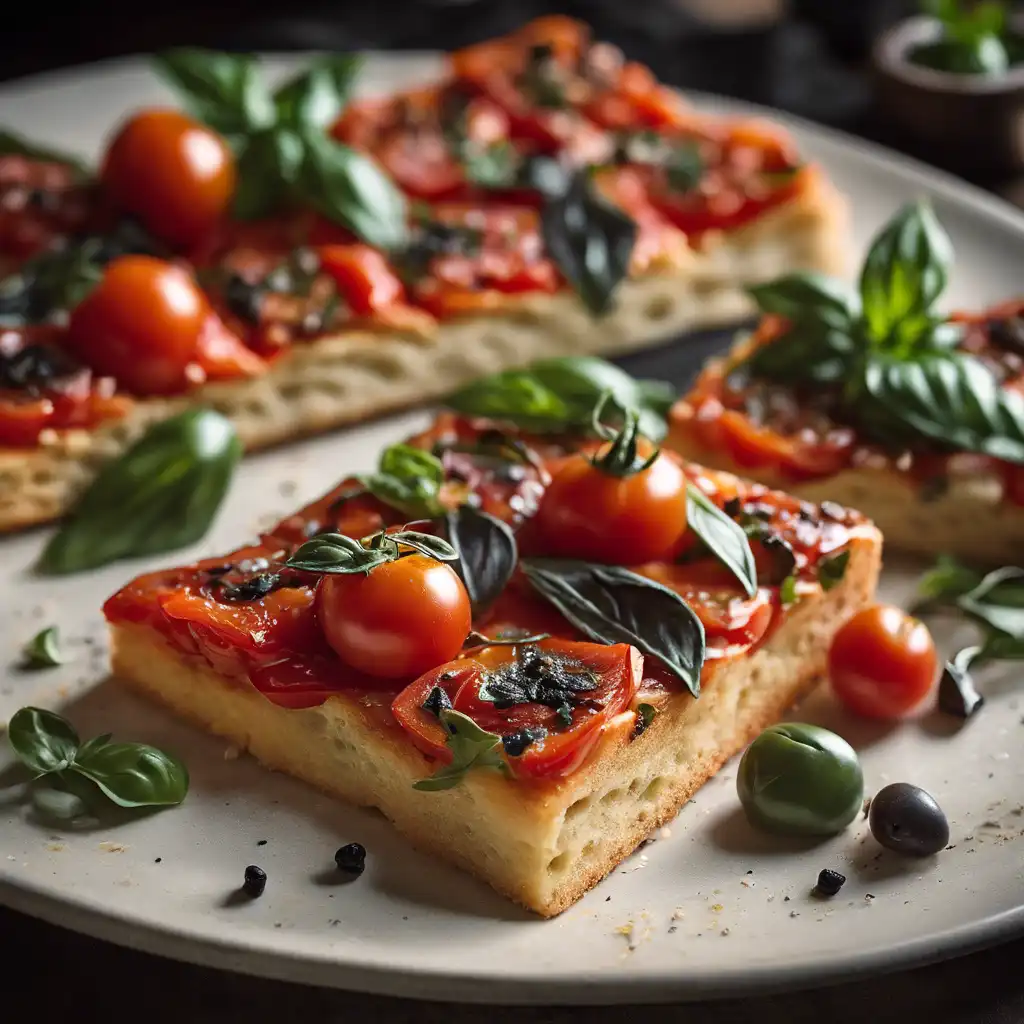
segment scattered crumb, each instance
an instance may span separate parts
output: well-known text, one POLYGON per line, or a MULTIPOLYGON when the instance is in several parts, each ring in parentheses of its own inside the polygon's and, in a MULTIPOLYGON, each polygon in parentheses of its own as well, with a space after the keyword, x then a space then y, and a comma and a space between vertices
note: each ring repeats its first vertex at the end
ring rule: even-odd
POLYGON ((100 843, 98 848, 102 851, 108 853, 124 853, 128 848, 125 844, 113 842, 105 841, 100 843))
POLYGON ((328 923, 333 927, 337 926, 341 923, 339 919, 330 919, 328 923))
POLYGON ((671 919, 674 921, 682 920, 684 916, 684 912, 682 907, 676 907, 671 915, 671 919))
POLYGON ((784 902, 788 902, 791 901, 791 897, 789 895, 785 895, 787 896, 784 896, 784 902))
POLYGON ((730 930, 728 927, 724 928, 720 931, 720 935, 724 937, 729 935, 730 934, 730 930))
POLYGON ((668 934, 674 934, 677 932, 678 928, 676 925, 671 925, 668 929, 668 934))
POLYGON ((607 896, 605 900, 605 902, 610 902, 612 898, 611 896, 607 896))
POLYGON ((791 918, 795 918, 799 916, 800 916, 798 911, 792 910, 789 915, 791 918))
POLYGON ((665 839, 669 839, 671 836, 671 830, 667 827, 662 827, 659 832, 659 837, 664 840, 665 839))
POLYGON ((716 903, 711 906, 711 910, 716 913, 718 913, 724 910, 724 906, 720 903, 716 903))
POLYGON ((755 883, 746 879, 741 879, 741 885, 747 888, 753 887, 755 883))
POLYGON ((230 745, 223 751, 223 759, 226 761, 234 761, 240 758, 242 752, 240 748, 234 745, 230 745))
POLYGON ((754 873, 753 870, 754 869, 748 869, 746 872, 747 875, 750 875, 754 873))
POLYGON ((279 922, 275 922, 273 926, 273 927, 278 929, 282 927, 282 923, 279 922))
POLYGON ((64 844, 60 843, 48 843, 46 847, 48 851, 53 852, 63 852, 65 848, 64 844))
POLYGON ((267 839, 262 839, 258 841, 257 842, 256 846, 262 846, 260 847, 267 845, 268 841, 267 839))

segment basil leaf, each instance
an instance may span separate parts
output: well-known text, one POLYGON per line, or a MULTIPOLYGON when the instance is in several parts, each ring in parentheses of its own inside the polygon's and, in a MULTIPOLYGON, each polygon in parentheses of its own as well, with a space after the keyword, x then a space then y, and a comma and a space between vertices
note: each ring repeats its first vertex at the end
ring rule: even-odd
POLYGON ((514 147, 507 141, 501 141, 482 148, 467 142, 459 147, 459 156, 467 181, 486 189, 507 189, 512 187, 518 182, 520 171, 520 159, 514 147))
POLYGON ((1001 568, 989 573, 971 590, 959 597, 957 603, 964 612, 989 628, 1020 642, 1024 642, 1024 569, 1011 566, 1001 568))
POLYGON ((206 533, 227 490, 242 449, 231 422, 210 409, 195 408, 153 425, 121 458, 105 467, 83 496, 70 518, 46 546, 38 565, 40 572, 59 574, 75 572, 100 566, 121 558, 162 553, 193 543, 206 533))
POLYGON ((794 576, 788 575, 781 582, 779 592, 780 600, 783 606, 789 606, 796 602, 798 598, 797 587, 797 581, 794 576))
POLYGON ((850 549, 835 554, 821 558, 818 563, 818 579, 823 591, 828 592, 836 586, 843 580, 850 558, 850 549))
POLYGON ((633 734, 636 738, 644 733, 657 715, 658 709, 654 706, 648 703, 639 703, 635 712, 637 716, 633 734))
POLYGON ((444 480, 444 467, 438 458, 426 450, 405 444, 394 444, 382 453, 378 471, 374 474, 360 478, 362 484, 375 497, 413 519, 438 517, 443 511, 439 499, 440 490, 444 480))
POLYGON ((233 54, 197 48, 177 48, 155 55, 152 62, 158 74, 180 93, 184 103, 196 117, 219 132, 230 135, 266 128, 273 124, 275 116, 273 100, 261 76, 257 60, 249 55, 233 54))
POLYGON ((188 791, 189 777, 184 764, 176 757, 146 744, 134 743, 107 743, 80 751, 73 767, 75 771, 89 779, 116 805, 127 808, 176 805, 183 801, 188 791))
POLYGON ((484 378, 449 396, 445 402, 448 407, 467 416, 485 418, 513 423, 530 432, 560 431, 567 428, 572 422, 569 406, 552 390, 539 382, 529 370, 512 370, 484 378))
POLYGON ((570 622, 592 640, 604 644, 626 643, 661 661, 669 671, 683 681, 694 696, 699 694, 701 668, 705 653, 705 636, 701 621, 679 595, 658 583, 620 567, 569 560, 539 558, 521 560, 520 567, 535 590, 558 609, 570 622))
POLYGON ((239 220, 259 219, 272 213, 285 203, 299 178, 304 152, 302 140, 293 131, 283 129, 263 131, 253 134, 244 145, 238 160, 238 178, 233 203, 233 213, 239 220))
POLYGON ((757 574, 755 562, 746 533, 742 527, 714 504, 705 494, 691 484, 687 488, 687 525, 719 561, 729 569, 741 584, 748 597, 753 597, 757 591, 757 574))
POLYGON ((542 234, 548 254, 593 315, 599 315, 609 311, 616 288, 627 276, 638 230, 633 220, 594 192, 584 171, 574 175, 563 193, 549 197, 541 212, 542 234))
POLYGON ((789 274, 764 284, 748 286, 747 290, 762 312, 777 314, 795 323, 808 321, 826 328, 850 334, 854 331, 861 312, 859 296, 844 282, 815 273, 805 272, 789 274))
POLYGON ((471 602, 474 619, 490 606, 504 589, 514 573, 518 557, 515 537, 510 527, 499 519, 465 504, 447 513, 445 518, 446 536, 459 557, 454 567, 464 584, 471 602))
POLYGON ((305 131, 302 136, 305 151, 300 180, 302 197, 327 218, 348 228, 369 244, 384 249, 400 248, 408 239, 406 199, 391 180, 370 157, 314 131, 305 131))
POLYGON ((468 771, 474 768, 486 768, 499 770, 507 774, 509 766, 499 751, 502 745, 500 736, 482 729, 466 715, 450 709, 441 709, 437 715, 449 734, 447 745, 452 754, 452 760, 428 778, 417 781, 412 788, 427 792, 434 792, 452 788, 460 782, 468 771))
POLYGON ((706 166, 697 143, 690 141, 684 141, 670 150, 665 161, 665 167, 668 185, 672 190, 682 193, 688 193, 697 187, 703 177, 706 166))
POLYGON ((846 380, 851 372, 852 361, 857 352, 858 344, 848 332, 830 329, 812 321, 802 321, 794 324, 779 339, 758 347, 736 370, 747 371, 758 378, 786 383, 831 383, 846 380))
POLYGON ((431 559, 444 562, 457 560, 458 556, 454 547, 445 540, 434 535, 415 531, 404 530, 386 534, 386 539, 391 543, 411 548, 431 559))
POLYGON ((939 683, 937 704, 941 711, 965 719, 978 712, 984 703, 984 699, 976 690, 971 670, 971 666, 982 652, 981 648, 975 646, 962 649, 945 664, 939 683))
POLYGON ((870 339, 877 344, 900 345, 915 342, 927 327, 927 315, 946 286, 953 259, 952 243, 927 202, 906 205, 872 242, 861 271, 860 288, 865 328, 870 339))
POLYGON ((88 761, 100 748, 109 744, 112 738, 112 733, 105 733, 86 741, 79 749, 76 760, 82 762, 88 761))
POLYGON ((31 160, 63 165, 73 169, 77 178, 82 181, 88 180, 92 175, 87 166, 77 157, 55 149, 32 142, 15 133, 0 129, 0 156, 21 156, 31 160))
POLYGON ((869 360, 864 371, 863 387, 875 403, 867 409, 863 425, 883 442, 890 441, 893 426, 962 450, 981 453, 1013 463, 1024 463, 1024 396, 1004 388, 981 362, 971 356, 958 353, 930 353, 909 361, 879 355, 869 360))
POLYGON ((273 96, 278 124, 300 129, 307 127, 326 131, 336 120, 349 98, 356 76, 364 63, 359 55, 340 54, 316 58, 305 71, 293 77, 275 91, 273 96))
POLYGON ((919 596, 928 603, 939 602, 958 597, 962 594, 972 590, 980 584, 983 578, 981 574, 958 563, 955 559, 945 555, 938 558, 934 567, 924 574, 919 581, 917 591, 919 596))
POLYGON ((61 716, 47 710, 34 707, 23 707, 14 713, 8 724, 7 732, 9 741, 19 759, 38 775, 61 771, 71 766, 79 749, 79 736, 71 724, 61 716))
POLYGON ((23 649, 23 664, 25 668, 36 669, 58 666, 64 662, 59 646, 59 637, 57 627, 51 626, 39 631, 23 649))
POLYGON ((335 533, 325 533, 316 536, 305 542, 284 562, 290 568, 321 574, 344 574, 369 571, 377 566, 393 560, 393 554, 384 548, 367 548, 354 538, 335 533))

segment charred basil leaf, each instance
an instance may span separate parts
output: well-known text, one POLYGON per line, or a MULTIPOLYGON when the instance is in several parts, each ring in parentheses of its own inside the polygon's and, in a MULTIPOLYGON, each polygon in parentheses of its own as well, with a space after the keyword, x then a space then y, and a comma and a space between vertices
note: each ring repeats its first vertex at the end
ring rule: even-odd
POLYGON ((483 730, 467 716, 459 712, 449 709, 440 711, 439 719, 448 732, 447 746, 453 756, 450 763, 442 767, 431 776, 415 783, 413 788, 421 791, 434 792, 452 788, 461 781, 469 770, 476 768, 485 768, 508 773, 508 765, 501 753, 502 736, 483 730))
POLYGON ((827 592, 839 584, 843 579, 850 560, 850 550, 848 549, 832 555, 823 557, 818 563, 818 579, 823 590, 827 592))
POLYGON ((982 648, 975 646, 962 649, 944 665, 938 691, 938 706, 941 711, 964 719, 969 718, 981 708, 984 703, 984 697, 977 692, 971 672, 972 663, 976 661, 981 653, 982 648))
POLYGON ((569 560, 539 559, 522 559, 520 567, 535 590, 558 609, 568 620, 592 640, 604 644, 626 643, 659 660, 684 683, 694 696, 699 695, 700 673, 705 653, 705 635, 701 621, 679 595, 658 583, 620 567, 569 560))
POLYGON ((50 626, 38 632, 23 649, 22 667, 33 669, 39 669, 61 665, 64 661, 59 644, 59 633, 56 626, 50 626))
POLYGON ((518 555, 514 534, 509 526, 497 518, 463 504, 445 516, 446 535, 459 560, 452 565, 463 581, 471 602, 474 618, 491 605, 505 587, 515 571, 518 555))
POLYGON ((715 557, 730 570, 743 587, 748 597, 757 592, 757 572, 753 554, 746 534, 741 526, 724 512, 701 491, 691 484, 687 489, 687 524, 715 557))
POLYGON ((81 499, 68 520, 46 546, 37 568, 42 572, 58 574, 76 572, 123 558, 172 551, 200 539, 207 531, 227 491, 242 448, 231 422, 215 411, 197 407, 156 424, 119 459, 105 467, 81 499))
POLYGON ((220 580, 215 581, 215 590, 218 600, 234 603, 256 602, 276 590, 299 585, 298 578, 292 574, 263 572, 238 583, 233 583, 220 580))
POLYGON ((521 756, 530 746, 546 737, 548 733, 544 727, 526 727, 513 734, 502 737, 502 745, 506 754, 513 757, 521 756))
POLYGON ((597 194, 584 171, 571 178, 564 192, 548 197, 541 214, 541 228, 547 252, 593 315, 601 315, 609 310, 616 290, 628 273, 637 234, 636 224, 631 218, 597 194))

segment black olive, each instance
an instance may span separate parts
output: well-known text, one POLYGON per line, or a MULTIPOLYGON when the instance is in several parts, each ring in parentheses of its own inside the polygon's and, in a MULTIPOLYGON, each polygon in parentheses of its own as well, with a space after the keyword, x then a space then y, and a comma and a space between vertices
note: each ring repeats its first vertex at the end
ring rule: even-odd
POLYGON ((258 324, 265 291, 261 283, 251 283, 238 274, 233 274, 227 278, 224 288, 224 299, 230 311, 247 323, 258 324))
POLYGON ((242 888, 247 895, 253 898, 257 898, 263 895, 266 886, 267 876, 264 870, 255 865, 250 865, 245 868, 244 877, 244 882, 242 888))
POLYGON ((360 843, 350 843, 341 847, 336 851, 334 859, 339 870, 353 876, 358 876, 363 873, 365 866, 366 850, 360 843))
POLYGON ((837 871, 830 869, 823 869, 818 876, 816 886, 814 892, 822 896, 829 897, 835 896, 846 882, 846 876, 837 871))
POLYGON ((938 852, 949 843, 949 823, 940 806, 928 792, 910 783, 894 783, 883 788, 872 799, 869 811, 869 823, 872 834, 881 845, 896 852, 911 856, 926 857, 938 852))

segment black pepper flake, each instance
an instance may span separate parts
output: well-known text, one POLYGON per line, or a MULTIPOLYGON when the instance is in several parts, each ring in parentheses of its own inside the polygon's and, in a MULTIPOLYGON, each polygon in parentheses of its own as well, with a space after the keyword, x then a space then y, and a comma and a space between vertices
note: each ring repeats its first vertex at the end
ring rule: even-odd
POLYGON ((868 900, 874 900, 875 898, 874 894, 868 893, 865 894, 865 899, 868 900))
POLYGON ((260 839, 262 840, 257 841, 257 846, 263 846, 267 845, 268 841, 268 840, 264 839, 260 839))
POLYGON ((360 843, 349 843, 339 848, 335 853, 334 857, 336 865, 341 872, 356 877, 362 874, 365 868, 366 850, 360 843))
POLYGON ((263 895, 266 886, 267 878, 266 872, 256 865, 250 865, 245 868, 244 877, 244 882, 242 888, 245 894, 253 898, 258 898, 263 895))
POLYGON ((162 857, 156 857, 154 861, 154 863, 158 864, 162 862, 162 857))
POLYGON ((846 876, 837 871, 830 869, 824 869, 819 872, 815 889, 815 894, 829 898, 835 896, 846 882, 846 876))
POLYGON ((527 727, 513 734, 502 736, 502 745, 506 753, 510 756, 517 757, 522 755, 531 745, 547 736, 547 730, 542 727, 527 727))
POLYGON ((784 902, 789 902, 791 899, 791 897, 787 895, 787 896, 784 897, 784 902))
POLYGON ((442 711, 452 709, 452 704, 450 698, 446 691, 438 686, 434 686, 421 706, 422 709, 438 717, 442 711))

